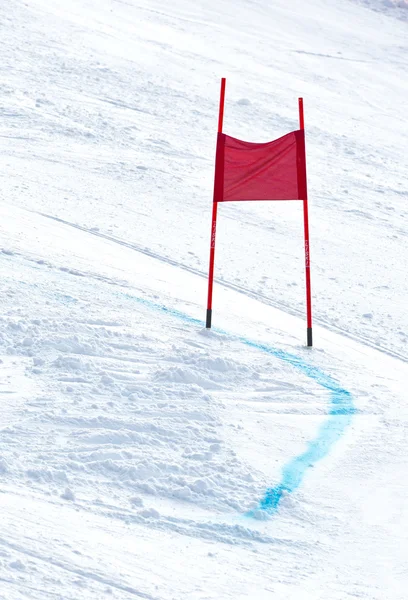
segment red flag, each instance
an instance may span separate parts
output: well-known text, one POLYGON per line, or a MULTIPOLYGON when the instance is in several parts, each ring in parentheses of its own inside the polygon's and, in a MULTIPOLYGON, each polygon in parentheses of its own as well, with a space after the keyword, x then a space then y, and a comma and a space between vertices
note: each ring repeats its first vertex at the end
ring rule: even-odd
POLYGON ((218 134, 216 158, 214 202, 230 201, 263 200, 304 200, 306 196, 306 167, 304 130, 297 130, 271 142, 259 144, 241 141, 221 133, 218 134))

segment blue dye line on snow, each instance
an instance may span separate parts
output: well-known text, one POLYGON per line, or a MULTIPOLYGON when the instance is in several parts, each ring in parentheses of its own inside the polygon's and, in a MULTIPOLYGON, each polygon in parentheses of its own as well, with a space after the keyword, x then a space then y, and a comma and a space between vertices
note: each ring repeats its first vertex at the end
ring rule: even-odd
POLYGON ((315 438, 308 442, 306 450, 301 454, 295 457, 283 466, 280 482, 275 486, 266 490, 265 494, 257 508, 271 513, 275 512, 283 495, 294 492, 301 484, 308 469, 312 467, 319 461, 329 454, 332 447, 342 436, 346 429, 350 424, 355 410, 352 396, 350 392, 343 388, 331 377, 318 368, 307 363, 299 357, 267 345, 252 341, 244 337, 237 338, 244 344, 270 354, 283 361, 288 363, 330 392, 330 400, 328 417, 320 427, 315 438))
MULTIPOLYGON (((352 396, 350 392, 343 388, 330 376, 326 374, 319 368, 307 363, 300 357, 269 345, 254 341, 242 336, 232 335, 233 338, 243 344, 269 354, 289 364, 327 390, 330 394, 329 412, 326 420, 320 427, 315 438, 309 441, 305 451, 292 459, 283 467, 280 480, 276 486, 267 489, 257 508, 272 513, 276 511, 282 496, 296 490, 301 484, 309 468, 328 455, 334 444, 340 439, 350 423, 355 410, 352 396)), ((178 310, 166 306, 122 291, 120 295, 149 308, 177 318, 185 322, 204 327, 204 322, 178 310)), ((59 300, 68 303, 76 300, 72 297, 60 294, 55 294, 59 300)), ((227 331, 217 328, 212 330, 225 335, 230 335, 227 331)))
MULTIPOLYGON (((233 335, 234 339, 249 347, 254 348, 271 355, 280 360, 289 364, 302 373, 316 382, 330 393, 330 400, 328 417, 320 427, 315 438, 308 442, 306 450, 286 463, 282 469, 281 478, 277 485, 267 489, 257 508, 272 513, 276 511, 282 496, 295 491, 301 484, 308 470, 329 454, 332 447, 341 437, 351 422, 355 410, 352 396, 350 392, 343 388, 330 376, 317 367, 309 364, 300 357, 269 345, 254 341, 242 336, 233 335)), ((189 323, 204 326, 203 321, 190 316, 176 309, 169 308, 161 304, 125 293, 126 297, 147 307, 167 314, 189 323)), ((232 335, 227 332, 218 328, 212 328, 218 333, 232 335)), ((254 515, 252 510, 248 515, 254 515)))

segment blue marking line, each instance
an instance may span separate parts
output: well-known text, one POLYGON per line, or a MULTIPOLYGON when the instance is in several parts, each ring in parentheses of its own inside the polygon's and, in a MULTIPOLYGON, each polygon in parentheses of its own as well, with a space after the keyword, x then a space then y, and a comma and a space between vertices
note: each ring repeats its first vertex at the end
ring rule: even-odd
MULTIPOLYGON (((267 489, 257 508, 271 514, 275 512, 283 495, 294 492, 301 484, 308 470, 329 454, 334 444, 340 439, 351 422, 353 415, 356 411, 351 393, 342 387, 330 376, 317 367, 307 363, 300 357, 269 345, 254 341, 243 336, 232 335, 222 329, 212 328, 213 331, 226 335, 231 335, 236 340, 249 347, 257 349, 285 362, 316 382, 330 393, 329 411, 327 418, 321 425, 315 438, 308 442, 306 450, 286 463, 282 469, 280 480, 275 486, 267 489)), ((149 308, 169 315, 191 324, 204 327, 204 322, 180 311, 152 301, 120 291, 120 295, 149 308)), ((76 302, 76 299, 70 296, 54 293, 58 300, 66 302, 76 302)), ((9 256, 0 253, 0 257, 9 259, 9 256)))
MULTIPOLYGON (((342 387, 331 377, 318 368, 305 362, 301 357, 262 343, 257 342, 243 336, 233 336, 233 338, 248 346, 269 354, 289 364, 330 392, 330 400, 328 417, 321 425, 315 438, 308 442, 306 450, 286 463, 282 469, 280 481, 273 487, 267 489, 258 506, 258 510, 263 510, 271 514, 275 512, 283 495, 294 492, 301 484, 306 474, 307 470, 328 455, 334 444, 340 439, 351 422, 355 409, 351 393, 342 387)), ((179 311, 154 302, 125 293, 128 298, 152 309, 157 310, 189 323, 203 327, 204 322, 179 311)), ((221 334, 232 335, 222 329, 215 328, 211 329, 221 334)), ((247 516, 254 515, 252 510, 247 516)))

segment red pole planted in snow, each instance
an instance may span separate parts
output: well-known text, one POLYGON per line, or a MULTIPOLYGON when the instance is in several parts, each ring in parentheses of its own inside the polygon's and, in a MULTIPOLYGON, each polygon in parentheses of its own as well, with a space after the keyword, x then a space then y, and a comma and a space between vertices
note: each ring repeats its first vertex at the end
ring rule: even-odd
MULTIPOLYGON (((312 330, 312 311, 311 288, 310 261, 309 223, 308 210, 307 178, 306 175, 306 159, 304 155, 305 196, 303 200, 304 226, 304 236, 305 258, 306 286, 306 297, 307 319, 307 346, 311 347, 313 345, 312 330)), ((304 119, 303 98, 298 98, 299 106, 299 118, 300 130, 304 131, 304 119)))
MULTIPOLYGON (((209 279, 208 280, 208 295, 206 319, 206 328, 211 329, 212 313, 212 302, 213 286, 214 268, 215 250, 216 228, 218 203, 216 197, 216 177, 214 183, 213 209, 212 216, 211 238, 210 243, 209 279)), ((226 78, 222 78, 221 82, 219 110, 218 129, 218 134, 222 133, 223 125, 225 94, 226 78)), ((217 163, 218 152, 216 158, 216 167, 217 163)))

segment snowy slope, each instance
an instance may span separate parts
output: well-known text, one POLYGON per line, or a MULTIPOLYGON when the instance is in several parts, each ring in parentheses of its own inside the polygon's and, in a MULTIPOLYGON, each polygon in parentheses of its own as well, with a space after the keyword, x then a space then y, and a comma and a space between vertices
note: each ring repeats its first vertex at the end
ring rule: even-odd
POLYGON ((1 598, 96 598, 113 593, 115 597, 182 598, 187 595, 198 598, 325 598, 345 598, 347 594, 370 598, 403 598, 406 541, 405 486, 401 479, 405 461, 407 411, 402 400, 408 370, 403 363, 319 329, 320 345, 312 354, 298 343, 300 322, 252 300, 240 301, 235 292, 221 293, 224 328, 231 334, 206 333, 194 320, 201 310, 189 297, 205 290, 202 280, 140 254, 132 270, 123 266, 134 257, 134 251, 74 231, 68 239, 63 225, 44 223, 43 219, 12 208, 2 213, 13 254, 2 254, 3 297, 2 342, 2 393, 6 399, 2 420, 1 463, 2 476, 1 598), (285 479, 281 468, 293 470, 292 460, 306 452, 308 463, 298 462, 294 471, 303 473, 300 488, 283 495, 277 512, 257 510, 267 490, 285 479), (352 394, 352 411, 330 411, 330 382, 318 374, 329 373, 352 394), (319 437, 324 460, 311 460, 307 453, 319 437), (245 316, 247 336, 239 339, 239 316, 245 316), (279 321, 281 330, 264 326, 279 321), (79 268, 73 271, 68 262, 74 259, 79 268))
POLYGON ((0 598, 9 600, 58 598, 241 599, 405 599, 407 579, 406 457, 408 413, 406 403, 408 321, 404 301, 406 296, 407 172, 405 115, 407 28, 402 17, 383 5, 312 1, 305 15, 304 3, 215 2, 189 3, 78 1, 54 3, 12 1, 0 7, 2 40, 1 80, 1 194, 0 449, 0 598), (305 346, 301 210, 292 203, 253 203, 220 207, 213 333, 203 329, 219 76, 227 75, 226 132, 245 139, 264 142, 297 127, 297 95, 305 96, 309 170, 316 347, 310 352, 305 346))
MULTIPOLYGON (((316 321, 405 357, 408 325, 404 302, 408 287, 402 243, 407 227, 406 93, 407 24, 346 2, 314 2, 305 15, 303 3, 275 2, 269 9, 262 3, 241 2, 233 12, 229 2, 175 3, 171 10, 159 2, 138 3, 74 1, 51 6, 48 1, 13 2, 4 7, 2 80, 6 153, 2 155, 3 196, 8 203, 55 216, 130 241, 205 273, 207 268, 215 134, 220 75, 228 76, 225 131, 242 139, 266 141, 297 127, 297 96, 305 96, 311 206, 311 250, 316 321)), ((302 316, 304 308, 301 206, 262 203, 221 207, 216 276, 265 295, 270 303, 302 316), (250 250, 253 261, 241 260, 250 250)))

